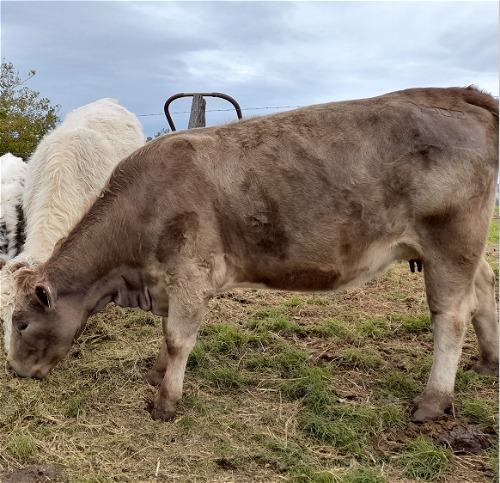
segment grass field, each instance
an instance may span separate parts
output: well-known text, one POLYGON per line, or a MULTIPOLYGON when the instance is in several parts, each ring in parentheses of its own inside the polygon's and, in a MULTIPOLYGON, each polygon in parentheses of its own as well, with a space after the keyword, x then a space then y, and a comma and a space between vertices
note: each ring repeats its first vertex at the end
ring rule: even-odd
MULTIPOLYGON (((213 300, 196 347, 190 357, 185 382, 185 393, 177 418, 170 423, 152 421, 145 408, 154 390, 141 380, 155 358, 160 343, 160 320, 147 313, 110 306, 92 319, 70 355, 43 381, 13 378, 6 367, 4 355, 0 355, 0 479, 2 483, 60 482, 83 483, 134 482, 291 482, 398 483, 421 481, 476 483, 498 481, 498 381, 467 370, 478 357, 474 333, 469 329, 456 384, 456 399, 451 411, 441 421, 417 425, 409 421, 411 399, 423 389, 432 363, 432 338, 421 273, 411 274, 407 264, 392 265, 385 275, 361 288, 335 294, 307 294, 245 290, 229 292, 213 300)), ((498 273, 498 220, 489 237, 488 259, 498 273)))

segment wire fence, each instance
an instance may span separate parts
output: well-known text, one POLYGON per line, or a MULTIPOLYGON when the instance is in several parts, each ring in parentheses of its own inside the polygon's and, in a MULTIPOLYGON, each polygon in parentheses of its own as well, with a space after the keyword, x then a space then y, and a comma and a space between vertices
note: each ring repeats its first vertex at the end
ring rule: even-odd
MULTIPOLYGON (((262 107, 253 107, 241 108, 242 111, 260 110, 281 109, 292 109, 301 107, 303 106, 264 106, 262 107)), ((222 109, 206 109, 205 111, 206 113, 213 112, 229 112, 234 111, 234 107, 230 108, 222 109)), ((137 114, 136 113, 137 117, 160 116, 166 115, 162 112, 160 113, 137 114)), ((185 114, 190 114, 191 110, 187 111, 175 111, 170 114, 178 114, 176 115, 185 114)))

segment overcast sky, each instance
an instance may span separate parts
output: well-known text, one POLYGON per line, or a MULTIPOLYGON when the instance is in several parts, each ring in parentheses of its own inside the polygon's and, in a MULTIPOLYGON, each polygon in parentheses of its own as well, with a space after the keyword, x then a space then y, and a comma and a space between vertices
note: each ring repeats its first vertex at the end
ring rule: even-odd
MULTIPOLYGON (((67 1, 2 1, 1 6, 1 60, 12 62, 23 78, 33 68, 37 74, 27 85, 61 107, 60 116, 75 108, 103 97, 113 97, 139 117, 148 136, 168 126, 162 110, 166 99, 175 93, 200 91, 225 93, 235 98, 244 110, 243 116, 255 116, 316 103, 373 96, 404 88, 423 86, 463 86, 474 84, 497 96, 499 92, 499 8, 497 2, 271 2, 67 1)), ((229 103, 207 99, 207 126, 236 119, 235 111, 216 111, 231 108, 229 103)), ((177 129, 187 128, 190 100, 177 100, 170 107, 177 129)))

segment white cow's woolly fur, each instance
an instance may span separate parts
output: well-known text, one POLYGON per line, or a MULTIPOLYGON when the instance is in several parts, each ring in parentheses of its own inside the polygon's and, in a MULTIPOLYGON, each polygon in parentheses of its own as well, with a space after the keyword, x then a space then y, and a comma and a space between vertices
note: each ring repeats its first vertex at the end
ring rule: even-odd
POLYGON ((1 179, 0 188, 0 257, 3 261, 7 261, 17 255, 22 249, 22 242, 23 238, 22 227, 22 213, 21 209, 23 188, 26 170, 27 166, 22 159, 9 153, 7 153, 0 157, 0 175, 1 179))
POLYGON ((1 296, 0 314, 4 324, 4 342, 7 352, 9 347, 16 288, 16 275, 26 267, 45 261, 50 255, 57 241, 67 235, 97 197, 118 162, 144 144, 145 140, 142 126, 136 116, 121 106, 114 99, 102 99, 81 107, 68 114, 62 124, 43 138, 28 162, 23 199, 25 217, 26 237, 24 252, 8 262, 0 272, 1 296))

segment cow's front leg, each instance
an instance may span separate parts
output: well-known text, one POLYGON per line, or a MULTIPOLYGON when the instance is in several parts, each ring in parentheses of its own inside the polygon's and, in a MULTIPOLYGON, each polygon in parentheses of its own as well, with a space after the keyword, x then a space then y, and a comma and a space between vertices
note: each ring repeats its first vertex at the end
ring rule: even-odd
MULTIPOLYGON (((168 358, 168 352, 166 342, 165 343, 165 336, 162 341, 159 353, 155 362, 153 366, 146 374, 144 378, 148 383, 154 386, 160 386, 162 382, 165 375, 167 366, 168 358)), ((162 318, 163 327, 166 328, 167 326, 167 317, 162 318)))
POLYGON ((164 342, 154 369, 159 376, 164 369, 165 373, 158 392, 154 400, 151 414, 153 419, 160 420, 170 420, 175 416, 177 404, 182 396, 184 376, 188 357, 196 342, 197 335, 207 304, 207 298, 193 293, 189 296, 185 291, 181 294, 171 295, 168 317, 163 319, 164 325, 164 342))

